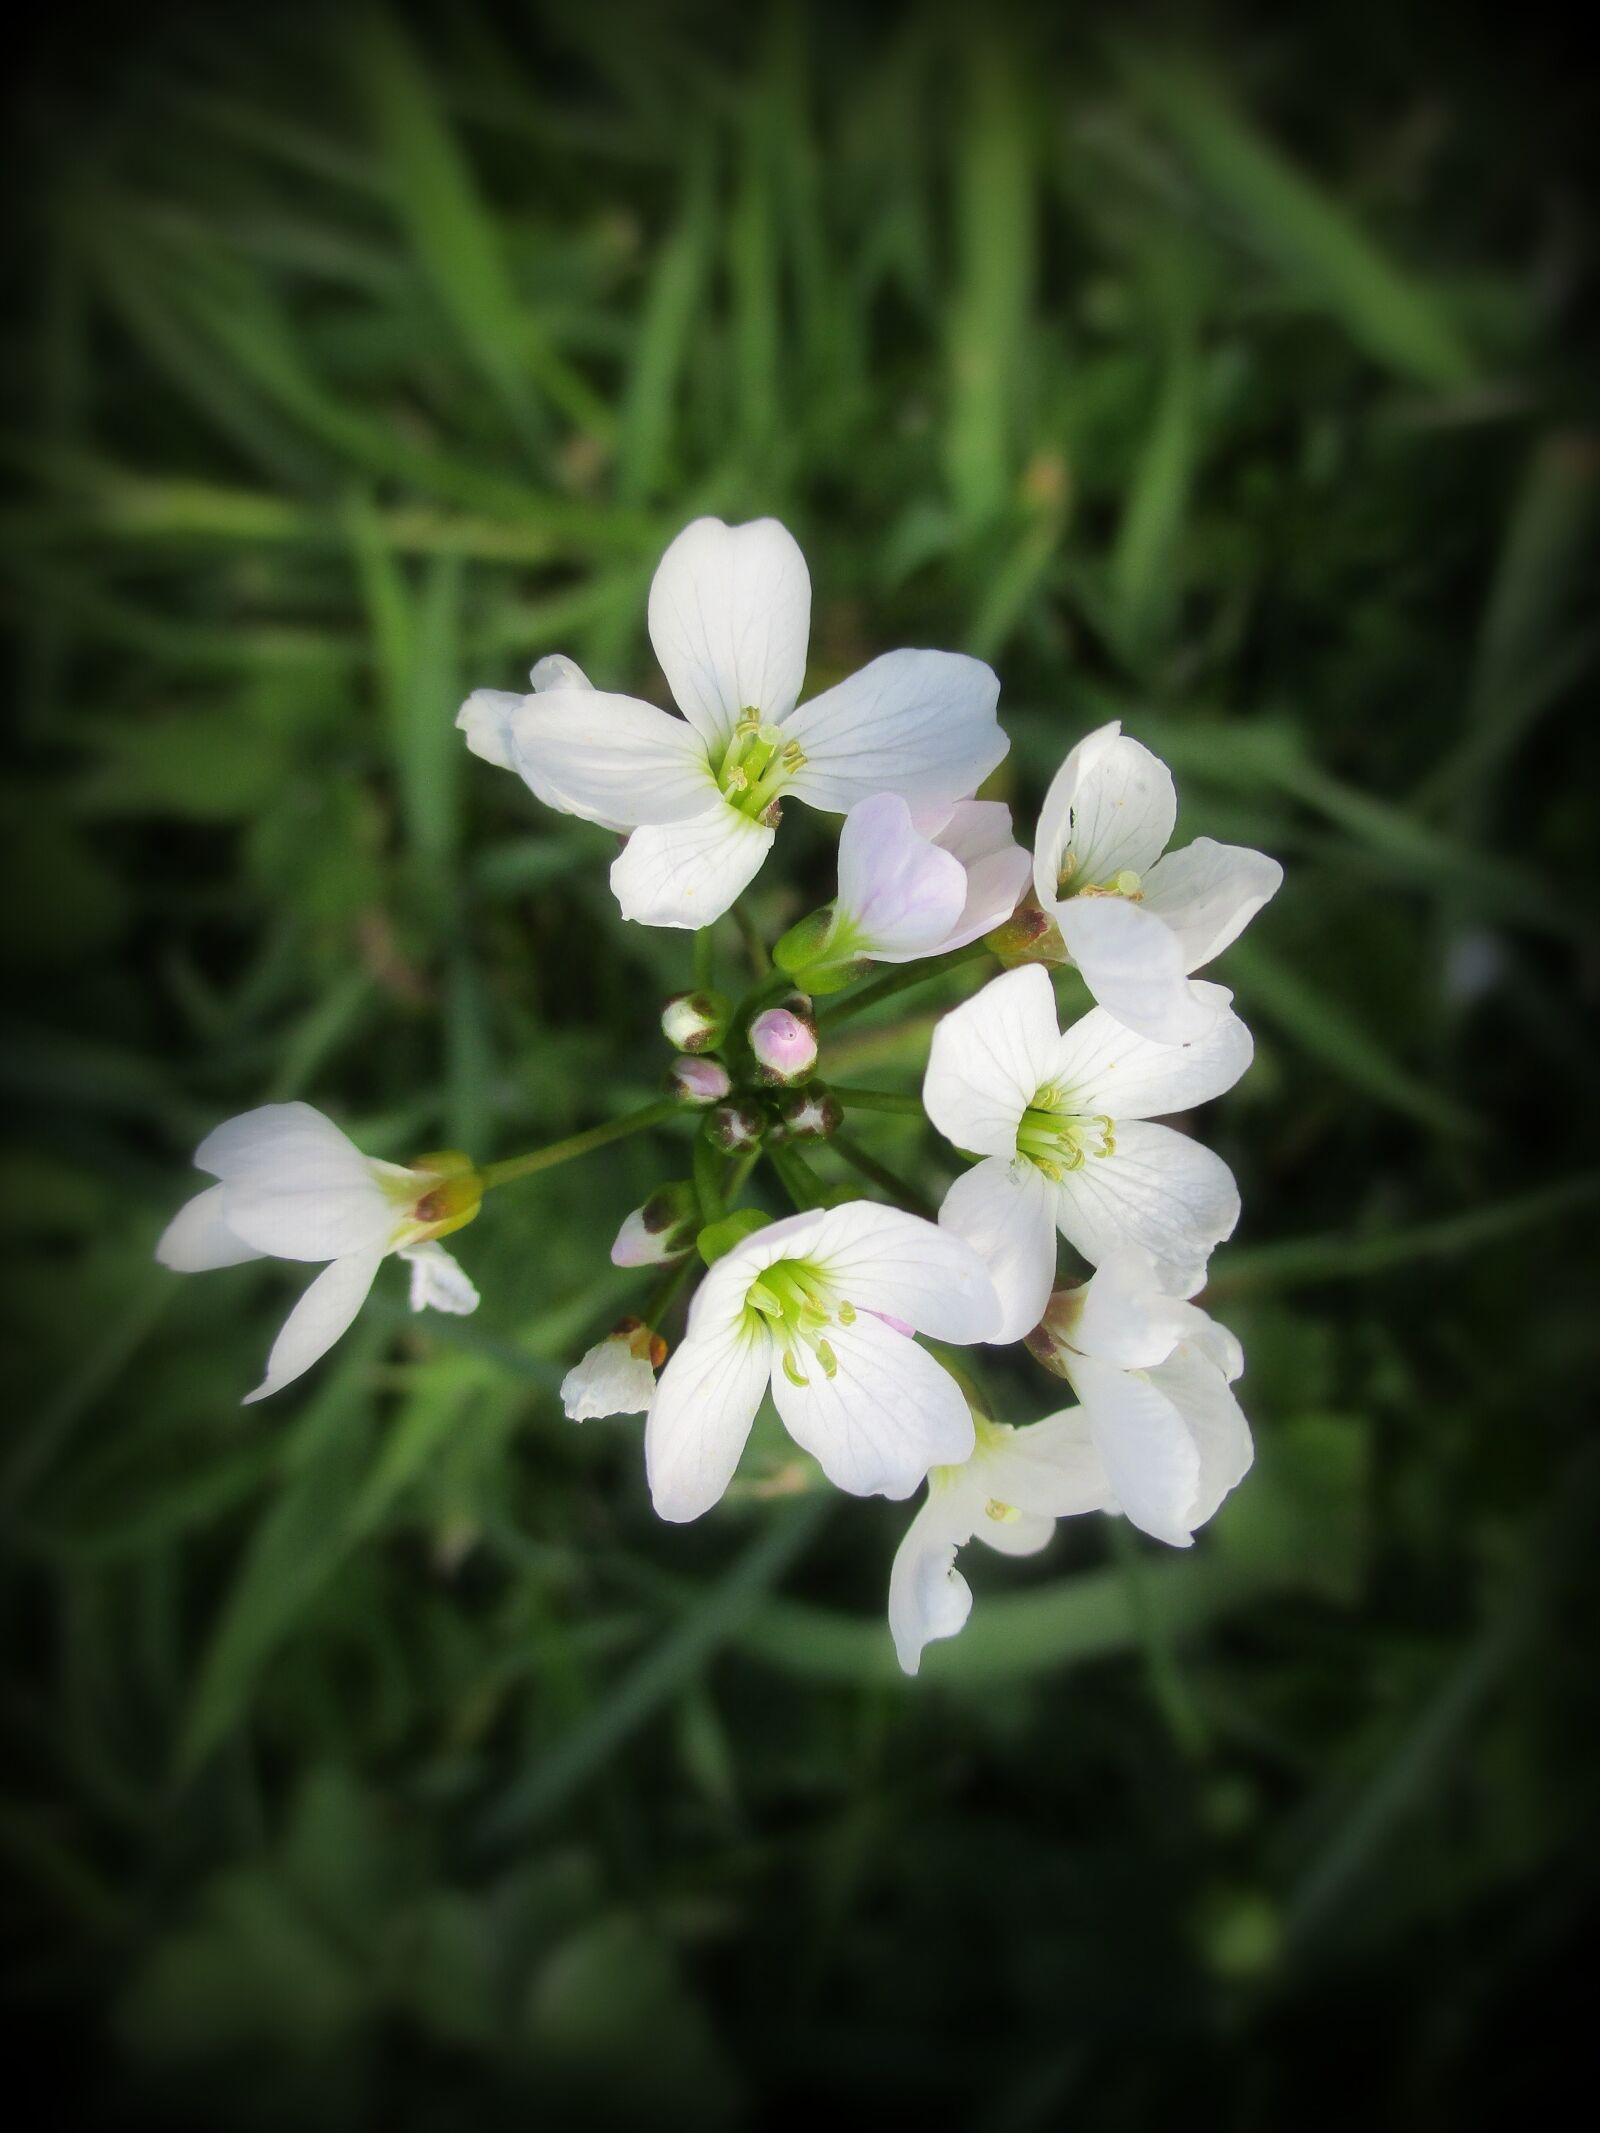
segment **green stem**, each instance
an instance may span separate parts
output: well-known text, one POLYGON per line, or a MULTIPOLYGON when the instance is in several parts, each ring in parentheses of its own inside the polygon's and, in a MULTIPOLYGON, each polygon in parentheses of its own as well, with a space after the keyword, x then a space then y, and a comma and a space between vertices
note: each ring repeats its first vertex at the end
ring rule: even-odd
POLYGON ((736 905, 732 914, 738 927, 755 975, 759 979, 765 978, 772 967, 766 946, 751 914, 740 905, 736 905))
POLYGON ((692 1156, 693 1177, 700 1208, 701 1225, 706 1226, 721 1219, 727 1211, 721 1174, 721 1161, 718 1153, 702 1130, 695 1137, 692 1156))
POLYGON ((809 1211, 817 1206, 818 1198, 815 1183, 805 1162, 793 1149, 779 1145, 766 1147, 765 1151, 782 1185, 798 1211, 809 1211))
POLYGON ((683 1283, 696 1264, 696 1255, 692 1250, 672 1267, 668 1269, 647 1301, 642 1314, 642 1322, 654 1331, 659 1331, 662 1319, 683 1283))
POLYGON ((710 925, 696 932, 693 938, 693 982, 695 990, 710 991, 714 986, 715 952, 714 929, 710 925))
POLYGON ((936 1220, 936 1210, 930 1202, 846 1135, 835 1131, 828 1144, 844 1161, 890 1196, 901 1207, 928 1220, 936 1220))
POLYGON ((675 1100, 667 1097, 620 1118, 570 1136, 544 1148, 484 1166, 478 1174, 485 1192, 505 1183, 552 1168, 651 1127, 678 1114, 680 1107, 675 1100))
POLYGON ((922 1102, 920 1096, 846 1087, 828 1083, 830 1091, 845 1108, 880 1111, 919 1117, 924 1115, 922 1102))
POLYGON ((989 955, 991 951, 980 941, 919 963, 893 967, 880 977, 849 993, 836 1003, 823 1006, 818 1019, 832 1027, 903 990, 925 983, 972 960, 989 955))

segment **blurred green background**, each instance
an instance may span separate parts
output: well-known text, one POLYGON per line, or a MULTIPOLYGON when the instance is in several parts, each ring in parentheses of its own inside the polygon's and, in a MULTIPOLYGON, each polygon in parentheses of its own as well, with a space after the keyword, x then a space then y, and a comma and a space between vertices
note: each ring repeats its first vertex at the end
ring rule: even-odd
MULTIPOLYGON (((1466 18, 1365 5, 1072 19, 1064 12, 471 5, 443 11, 151 10, 96 38, 58 14, 11 85, 3 537, 14 753, 3 802, 8 1400, 4 1457, 6 2001, 65 2122, 353 2126, 791 2124, 855 2103, 983 2129, 1330 2123, 1351 2097, 1381 2126, 1497 2123, 1555 2080, 1575 2029, 1596 1889, 1593 990, 1596 407, 1592 79, 1524 12, 1481 37, 1466 18), (377 1153, 511 1152, 649 1099, 664 1063, 655 1009, 690 974, 688 937, 621 926, 604 881, 611 845, 465 755, 454 706, 559 648, 607 684, 657 694, 643 596, 666 539, 704 510, 787 520, 814 573, 813 689, 900 643, 965 647, 998 666, 1013 751, 994 784, 1025 821, 1070 742, 1112 714, 1174 763, 1184 831, 1258 843, 1287 862, 1289 885, 1219 970, 1258 1034, 1256 1071, 1200 1127, 1238 1171, 1246 1213, 1206 1298, 1244 1337, 1258 1467, 1185 1557, 1087 1520, 1030 1564, 972 1551, 973 1625, 904 1684, 882 1618, 900 1507, 762 1494, 763 1446, 720 1512, 687 1530, 652 1521, 634 1419, 570 1426, 553 1391, 570 1359, 640 1293, 604 1256, 620 1216, 687 1156, 668 1132, 506 1191, 457 1242, 486 1299, 476 1319, 409 1321, 393 1269, 349 1340, 285 1398, 240 1410, 296 1281, 268 1264, 181 1281, 149 1256, 210 1123, 266 1099, 314 1099, 377 1153)), ((854 1022, 840 1078, 913 1086, 938 994, 854 1022)), ((769 935, 829 892, 827 825, 793 816, 755 900, 769 935)), ((862 1137, 940 1191, 949 1151, 886 1119, 862 1137)), ((990 1376, 1013 1420, 1050 1411, 1056 1388, 1021 1357, 990 1376)))

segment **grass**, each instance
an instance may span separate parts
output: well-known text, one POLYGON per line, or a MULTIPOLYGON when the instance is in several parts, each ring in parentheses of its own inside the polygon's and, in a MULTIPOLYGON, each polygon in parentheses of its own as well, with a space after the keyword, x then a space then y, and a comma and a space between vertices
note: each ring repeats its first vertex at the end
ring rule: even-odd
MULTIPOLYGON (((487 7, 164 15, 87 56, 47 37, 18 95, 1 531, 14 736, 4 808, 9 1413, 1 1462, 8 2001, 83 2122, 235 2124, 782 2123, 841 2105, 946 2111, 977 2129, 1319 2122, 1346 2074, 1379 2124, 1466 2126, 1526 2105, 1559 2063, 1594 1886, 1592 1700, 1593 1078, 1592 582, 1599 475, 1578 91, 1519 34, 1452 36, 1408 65, 1376 9, 1305 9, 1269 33, 1223 8, 1199 41, 1009 13, 487 7), (507 1189, 458 1243, 486 1301, 473 1320, 411 1322, 385 1279, 355 1336, 291 1395, 241 1412, 289 1290, 270 1267, 176 1283, 149 1262, 207 1126, 258 1101, 306 1095, 387 1156, 454 1143, 496 1160, 650 1102, 660 999, 710 975, 683 937, 619 925, 603 833, 549 814, 458 746, 455 703, 563 649, 605 684, 655 693, 643 595, 669 535, 703 510, 785 518, 813 566, 813 690, 891 645, 937 642, 992 660, 1014 749, 991 786, 1026 818, 1072 739, 1114 715, 1175 765, 1181 826, 1278 852, 1289 885, 1220 972, 1258 1035, 1258 1068, 1208 1119, 1247 1209, 1210 1294, 1245 1342, 1257 1472, 1184 1556, 1084 1523, 1035 1563, 975 1562, 972 1626, 904 1683, 882 1617, 899 1508, 800 1495, 774 1431, 715 1518, 666 1529, 647 1510, 635 1422, 565 1423, 561 1372, 641 1292, 605 1259, 619 1218, 689 1157, 671 1124, 507 1189)), ((838 1078, 905 1090, 968 970, 838 1019, 838 1078)), ((828 893, 827 830, 795 822, 752 902, 767 942, 828 893)), ((911 1118, 855 1109, 852 1160, 937 1199, 948 1158, 911 1118)), ((1056 1390, 1021 1359, 989 1375, 1009 1419, 1049 1412, 1056 1390)), ((760 969, 732 922, 713 943, 717 981, 743 987, 760 969)))

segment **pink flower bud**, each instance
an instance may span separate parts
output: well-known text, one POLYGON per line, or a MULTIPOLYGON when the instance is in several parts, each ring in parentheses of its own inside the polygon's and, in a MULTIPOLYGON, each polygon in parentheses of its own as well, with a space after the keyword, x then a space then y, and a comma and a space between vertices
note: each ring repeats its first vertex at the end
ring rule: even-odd
POLYGON ((749 1027, 748 1039, 761 1079, 772 1082, 789 1083, 807 1078, 814 1068, 819 1054, 815 1030, 787 1007, 773 1007, 758 1015, 749 1027))
POLYGON ((675 1060, 667 1076, 668 1092, 685 1106, 704 1106, 719 1102, 731 1092, 732 1083, 726 1067, 717 1059, 686 1056, 675 1060))

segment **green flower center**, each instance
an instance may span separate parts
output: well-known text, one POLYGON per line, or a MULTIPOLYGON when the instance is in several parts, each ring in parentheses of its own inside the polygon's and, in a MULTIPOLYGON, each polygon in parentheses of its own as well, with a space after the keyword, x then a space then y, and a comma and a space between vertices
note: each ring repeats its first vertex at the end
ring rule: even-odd
POLYGON ((787 737, 779 726, 763 722, 755 710, 746 710, 739 720, 717 770, 717 781, 724 798, 743 815, 771 826, 778 819, 778 796, 808 760, 798 743, 787 737))
POLYGON ((745 1301, 746 1312, 780 1344, 783 1370, 792 1384, 802 1388, 810 1383, 801 1359, 813 1359, 829 1380, 837 1373, 837 1359, 825 1335, 832 1326, 848 1327, 855 1322, 856 1311, 848 1301, 837 1296, 819 1267, 805 1261, 780 1261, 763 1271, 749 1286, 745 1301))
POLYGON ((1114 1120, 1106 1115, 1084 1115, 1069 1110, 1061 1092, 1048 1084, 1036 1092, 1017 1127, 1016 1146, 1018 1154, 1030 1160, 1051 1182, 1059 1182, 1069 1173, 1080 1168, 1088 1158, 1102 1159, 1115 1153, 1114 1120))
POLYGON ((1103 883, 1075 880, 1079 867, 1077 855, 1070 851, 1064 857, 1058 876, 1058 894, 1063 898, 1074 895, 1088 897, 1121 897, 1132 902, 1143 901, 1142 877, 1132 869, 1122 869, 1103 883))

